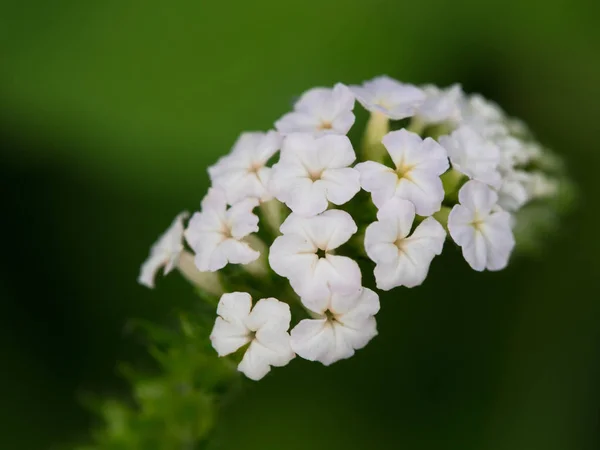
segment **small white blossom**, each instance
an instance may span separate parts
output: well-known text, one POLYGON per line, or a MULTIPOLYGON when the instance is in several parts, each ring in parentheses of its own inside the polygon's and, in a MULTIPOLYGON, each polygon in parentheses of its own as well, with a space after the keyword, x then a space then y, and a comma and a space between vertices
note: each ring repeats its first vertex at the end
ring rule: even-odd
POLYGON ((425 100, 418 108, 416 114, 419 120, 426 124, 436 124, 445 122, 458 123, 461 118, 461 111, 460 102, 464 95, 460 85, 454 85, 444 90, 432 85, 423 86, 423 90, 426 96, 425 100))
POLYGON ((425 100, 425 93, 420 89, 414 85, 402 83, 387 76, 381 76, 365 82, 360 86, 349 86, 358 101, 362 104, 364 108, 372 112, 380 113, 394 120, 398 120, 413 116, 418 108, 425 100))
POLYGON ((498 192, 498 205, 503 209, 510 211, 516 211, 522 207, 529 199, 529 195, 525 186, 529 177, 528 173, 521 171, 509 171, 503 174, 502 183, 498 192))
POLYGON ((379 163, 369 161, 357 164, 356 168, 361 174, 360 178, 361 186, 367 191, 372 193, 372 198, 375 205, 380 209, 391 197, 398 197, 411 201, 415 206, 418 215, 428 216, 439 210, 444 197, 444 191, 440 176, 447 170, 449 165, 446 150, 431 138, 423 139, 414 133, 402 129, 388 133, 381 141, 386 148, 395 166, 391 168, 379 163))
POLYGON ((463 256, 472 268, 478 271, 486 269, 494 271, 503 269, 507 264, 515 243, 511 227, 511 214, 496 207, 498 196, 491 188, 480 182, 472 180, 466 183, 459 191, 459 204, 453 207, 448 220, 448 227, 451 237, 462 249, 463 256))
POLYGON ((376 321, 374 316, 379 310, 379 299, 376 293, 364 287, 354 294, 350 295, 333 293, 330 297, 311 304, 310 308, 316 318, 302 320, 291 332, 291 347, 302 358, 312 361, 319 361, 325 365, 329 365, 339 360, 349 358, 354 355, 355 351, 366 346, 369 341, 377 335, 376 321))
POLYGON ((499 187, 501 183, 501 176, 497 169, 500 161, 500 155, 498 147, 491 141, 483 137, 473 129, 467 126, 461 126, 450 135, 440 137, 440 142, 447 150, 453 168, 472 179, 485 183, 495 188, 499 187))
POLYGON ((376 262, 375 276, 378 289, 389 290, 398 286, 414 287, 422 284, 426 277, 433 258, 441 253, 445 241, 446 233, 441 225, 432 217, 427 218, 417 226, 413 233, 409 236, 415 216, 415 209, 412 203, 398 198, 394 198, 387 202, 385 206, 379 210, 377 216, 378 220, 367 227, 365 238, 365 249, 370 259, 376 262))
POLYGON ((150 256, 143 262, 137 282, 149 288, 154 288, 155 277, 159 269, 164 267, 164 275, 168 274, 177 266, 181 253, 184 249, 183 240, 184 227, 183 222, 190 214, 186 212, 182 212, 175 218, 170 226, 151 248, 150 256))
POLYGON ((271 169, 266 165, 270 158, 274 156, 280 148, 281 138, 277 132, 271 131, 267 133, 259 132, 247 132, 242 134, 236 142, 231 153, 223 157, 214 165, 208 169, 213 185, 223 190, 229 204, 234 204, 246 198, 256 198, 262 201, 269 201, 272 197, 267 188, 270 177, 271 169))
POLYGON ((349 214, 340 210, 329 210, 319 215, 311 217, 303 217, 293 213, 285 220, 280 229, 283 235, 276 238, 270 250, 269 263, 276 273, 289 279, 292 287, 301 298, 302 302, 306 304, 328 298, 332 289, 342 294, 354 293, 361 288, 361 274, 358 264, 351 258, 334 254, 334 250, 349 240, 351 236, 357 232, 357 226, 349 214))
POLYGON ((294 111, 285 115, 274 124, 277 130, 284 134, 296 132, 305 132, 319 134, 347 134, 354 123, 355 117, 353 111, 355 100, 354 96, 345 85, 338 83, 332 88, 314 88, 304 93, 294 106, 294 111))
POLYGON ((349 201, 360 189, 359 174, 355 169, 348 167, 356 158, 351 142, 346 136, 334 135, 327 135, 319 137, 304 133, 294 133, 289 135, 284 139, 279 162, 273 166, 272 178, 269 187, 275 197, 286 204, 295 213, 305 216, 313 216, 326 210, 329 202, 337 205, 341 205, 349 201))
POLYGON ((289 363, 295 356, 290 346, 290 337, 288 331, 291 319, 291 313, 288 305, 273 298, 260 299, 252 309, 252 299, 249 294, 241 292, 235 292, 222 295, 217 308, 218 316, 210 336, 213 347, 220 356, 225 356, 234 352, 245 345, 249 344, 237 369, 253 380, 258 380, 264 377, 270 370, 272 366, 281 367, 289 363))
POLYGON ((495 103, 488 100, 477 94, 473 94, 463 99, 461 103, 461 123, 472 128, 483 137, 490 138, 507 135, 509 132, 508 124, 506 115, 502 109, 495 103))
POLYGON ((261 254, 254 250, 242 239, 250 234, 258 231, 258 217, 251 212, 258 203, 258 199, 246 199, 228 208, 225 194, 217 188, 211 188, 201 204, 201 211, 194 213, 185 232, 185 238, 196 254, 195 261, 198 270, 214 272, 224 267, 229 263, 236 264, 247 264, 257 259, 261 254))
POLYGON ((558 188, 558 182, 539 171, 528 173, 526 173, 523 179, 524 186, 530 199, 535 199, 549 197, 557 194, 558 188))

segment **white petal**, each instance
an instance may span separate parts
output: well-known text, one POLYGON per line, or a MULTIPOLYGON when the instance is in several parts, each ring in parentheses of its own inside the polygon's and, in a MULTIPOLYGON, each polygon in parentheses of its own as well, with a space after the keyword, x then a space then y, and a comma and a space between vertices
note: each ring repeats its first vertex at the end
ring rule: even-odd
POLYGON ((414 150, 419 149, 422 143, 422 139, 420 136, 405 129, 400 129, 400 130, 389 132, 382 138, 382 142, 396 166, 399 166, 403 163, 413 164, 412 163, 409 152, 414 153, 414 150))
POLYGON ((506 267, 511 253, 515 245, 514 237, 511 228, 511 218, 510 214, 504 211, 499 211, 490 215, 482 226, 481 231, 488 245, 487 261, 486 268, 492 271, 501 270, 506 267))
POLYGON ((323 250, 332 250, 340 246, 349 240, 353 234, 357 233, 357 228, 356 224, 352 218, 347 212, 339 210, 328 210, 323 213, 313 217, 302 217, 294 213, 290 214, 281 226, 280 231, 284 234, 298 234, 315 245, 314 252, 319 248, 323 250))
POLYGON ((475 179, 497 188, 501 180, 500 174, 498 173, 497 168, 500 161, 500 155, 498 147, 491 141, 483 137, 472 128, 468 126, 463 125, 452 133, 450 136, 442 136, 439 141, 447 151, 453 168, 473 179, 475 179))
POLYGON ((249 335, 249 331, 244 323, 248 316, 252 305, 252 300, 249 294, 241 292, 235 292, 222 295, 217 308, 218 317, 210 337, 213 346, 220 356, 224 356, 233 352, 250 341, 249 335))
POLYGON ((412 202, 415 206, 416 213, 422 216, 429 216, 440 210, 444 196, 444 190, 440 177, 429 172, 418 170, 413 170, 408 178, 402 178, 398 184, 394 195, 412 202))
POLYGON ((137 280, 139 284, 141 284, 149 288, 154 288, 155 286, 154 281, 157 273, 160 268, 164 266, 165 262, 165 257, 161 255, 155 256, 150 256, 145 260, 140 269, 140 273, 137 280))
POLYGON ((247 317, 249 316, 252 305, 252 299, 249 293, 242 292, 234 292, 223 294, 221 297, 217 309, 217 314, 225 320, 232 323, 238 323, 243 324, 247 317))
POLYGON ((460 85, 454 85, 443 90, 433 86, 427 86, 424 88, 427 98, 424 103, 420 105, 417 114, 421 120, 427 123, 439 123, 447 121, 454 122, 459 121, 461 117, 460 108, 460 102, 464 95, 460 85))
POLYGON ((279 199, 288 198, 285 202, 290 209, 296 214, 307 217, 314 216, 326 210, 328 206, 326 191, 326 186, 318 182, 315 182, 305 177, 287 185, 287 191, 286 196, 279 199))
POLYGON ((295 234, 285 234, 287 235, 277 237, 270 248, 269 255, 269 263, 272 269, 280 276, 288 277, 302 275, 311 270, 316 263, 318 259, 315 253, 317 249, 311 242, 301 235, 295 234))
POLYGON ((343 205, 354 197, 360 190, 360 173, 354 169, 350 168, 341 168, 339 169, 329 169, 324 171, 321 178, 320 183, 325 187, 327 199, 332 203, 336 205, 343 205))
POLYGON ((473 180, 471 180, 461 187, 459 194, 459 200, 460 204, 466 207, 470 210, 474 212, 476 211, 482 214, 487 214, 498 201, 498 195, 493 190, 483 183, 473 180))
POLYGON ((281 367, 287 365, 295 356, 290 344, 290 335, 285 331, 274 329, 270 327, 263 327, 256 333, 255 342, 263 346, 270 354, 268 357, 268 363, 273 366, 281 367))
POLYGON ((211 333, 210 337, 213 348, 216 350, 219 356, 225 356, 234 352, 251 341, 251 336, 249 332, 243 324, 231 323, 226 321, 220 317, 217 317, 216 321, 211 333))
POLYGON ((317 149, 318 167, 325 169, 337 169, 347 167, 355 161, 356 157, 354 150, 350 141, 346 136, 334 135, 326 135, 315 140, 314 144, 317 149))
POLYGON ((371 161, 356 164, 355 169, 359 171, 360 175, 360 182, 363 189, 368 192, 372 192, 372 197, 374 204, 378 207, 382 207, 386 201, 393 197, 398 180, 397 174, 390 168, 381 164, 371 161))
POLYGON ((344 316, 340 325, 335 327, 335 330, 337 334, 342 336, 346 345, 354 350, 349 356, 353 355, 355 350, 363 349, 378 333, 375 317, 370 316, 360 320, 359 322, 351 322, 344 316))
POLYGON ((164 266, 164 274, 166 275, 174 269, 184 248, 182 243, 184 232, 184 220, 189 216, 189 212, 183 212, 177 215, 169 227, 159 238, 151 248, 150 254, 141 267, 137 282, 150 288, 154 288, 154 281, 156 274, 160 268, 164 266))
POLYGON ((254 331, 260 330, 267 327, 273 331, 288 331, 291 319, 291 314, 289 305, 285 303, 281 302, 274 298, 266 298, 258 301, 245 321, 247 327, 254 331))
POLYGON ((303 358, 312 361, 322 361, 328 359, 328 355, 333 352, 335 344, 335 338, 333 332, 333 328, 326 319, 313 320, 305 319, 298 323, 291 331, 291 346, 294 352, 303 358))
POLYGON ((338 82, 333 89, 325 88, 314 88, 304 93, 294 107, 295 111, 284 116, 275 124, 276 128, 283 133, 304 132, 318 134, 346 134, 354 123, 355 118, 352 112, 354 105, 354 97, 347 87, 338 82))
POLYGON ((255 381, 262 379, 271 369, 270 363, 272 356, 272 352, 255 340, 253 340, 243 356, 242 360, 238 366, 238 370, 243 373, 247 377, 255 381))
POLYGON ((254 261, 260 257, 260 253, 252 249, 247 243, 239 241, 235 239, 227 239, 219 244, 217 251, 222 252, 228 262, 234 264, 248 264, 254 261))
POLYGON ((252 212, 254 207, 258 206, 258 199, 254 198, 249 198, 239 202, 231 207, 226 213, 228 226, 233 237, 237 239, 240 239, 252 233, 258 232, 259 228, 258 224, 259 220, 258 216, 252 212))
POLYGON ((379 210, 377 214, 378 220, 390 224, 396 231, 396 237, 394 241, 400 238, 403 238, 409 234, 415 217, 415 207, 412 202, 396 197, 394 197, 384 204, 379 210))
POLYGON ((331 299, 331 311, 343 319, 343 323, 354 328, 354 324, 361 321, 369 316, 373 316, 378 313, 380 306, 378 295, 372 290, 363 287, 354 295, 344 295, 337 292, 333 293, 331 299))
POLYGON ((483 271, 486 267, 488 255, 487 248, 487 244, 482 234, 474 229, 473 230, 471 238, 462 248, 462 252, 465 259, 474 270, 479 271, 483 271))
POLYGON ((227 207, 227 201, 226 196, 224 191, 218 188, 209 188, 207 195, 203 199, 201 203, 201 207, 202 211, 213 210, 217 213, 224 213, 227 207))
POLYGON ((398 239, 398 231, 395 222, 383 221, 378 221, 369 225, 366 230, 364 244, 366 253, 371 260, 377 263, 390 263, 396 261, 398 253, 398 249, 394 242, 398 239))
POLYGON ((352 294, 360 289, 362 280, 362 276, 358 264, 352 259, 346 256, 332 255, 328 254, 325 258, 329 264, 330 268, 330 273, 328 283, 332 290, 341 294, 352 294))
POLYGON ((430 216, 422 222, 415 230, 411 236, 400 241, 397 256, 395 263, 388 263, 378 264, 375 270, 375 274, 378 288, 386 290, 399 286, 414 287, 422 284, 428 273, 430 265, 434 257, 441 253, 446 234, 442 226, 430 216))
POLYGON ((425 99, 425 95, 423 91, 416 87, 411 85, 401 83, 387 76, 381 76, 366 82, 361 86, 350 86, 350 88, 358 100, 367 110, 380 112, 385 114, 391 118, 397 120, 412 116, 420 105, 425 99))

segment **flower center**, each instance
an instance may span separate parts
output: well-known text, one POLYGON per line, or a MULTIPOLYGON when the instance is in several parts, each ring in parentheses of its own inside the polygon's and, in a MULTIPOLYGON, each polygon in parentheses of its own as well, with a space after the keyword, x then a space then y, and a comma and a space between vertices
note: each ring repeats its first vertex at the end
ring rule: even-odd
POLYGON ((323 120, 319 125, 317 128, 319 129, 317 130, 329 130, 333 128, 333 126, 331 122, 326 120, 323 120))
POLYGON ((399 180, 404 179, 411 180, 411 176, 410 175, 412 170, 414 169, 415 165, 411 164, 406 164, 405 162, 401 162, 397 167, 396 169, 396 173, 398 177, 399 180))
POLYGON ((316 252, 316 256, 320 259, 322 258, 326 258, 328 253, 326 250, 318 248, 316 252))
POLYGON ((476 229, 474 230, 480 231, 484 223, 484 220, 480 218, 477 218, 471 222, 471 226, 476 229))
POLYGON ((258 162, 254 162, 248 169, 248 173, 253 174, 258 174, 258 172, 262 169, 263 165, 262 164, 258 162))
POLYGON ((480 216, 480 215, 476 213, 471 223, 469 224, 477 231, 481 231, 483 226, 485 222, 484 218, 480 216))
POLYGON ((406 240, 403 238, 398 238, 394 243, 394 244, 398 249, 399 251, 403 251, 404 240, 406 240))
POLYGON ((308 176, 311 181, 315 182, 321 179, 322 175, 324 170, 309 170, 308 172, 308 176))
POLYGON ((328 309, 329 310, 326 310, 324 314, 328 322, 336 322, 338 321, 336 315, 328 309))
POLYGON ((225 240, 233 238, 231 227, 225 224, 223 224, 221 231, 222 237, 223 235, 223 240, 225 240))

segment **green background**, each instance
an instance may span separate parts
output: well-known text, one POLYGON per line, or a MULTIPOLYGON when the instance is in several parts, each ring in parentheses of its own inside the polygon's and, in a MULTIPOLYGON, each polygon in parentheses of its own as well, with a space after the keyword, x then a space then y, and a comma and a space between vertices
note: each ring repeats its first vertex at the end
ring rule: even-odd
POLYGON ((135 284, 138 268, 152 242, 181 209, 195 209, 209 184, 205 168, 228 150, 241 130, 266 130, 292 105, 294 97, 313 86, 357 82, 385 73, 405 81, 445 85, 458 82, 499 102, 509 113, 523 118, 544 143, 563 156, 579 191, 579 200, 557 235, 547 237, 544 253, 517 259, 503 273, 474 273, 451 246, 435 261, 426 284, 416 290, 399 289, 384 297, 378 319, 380 335, 354 358, 327 368, 298 359, 252 387, 226 411, 219 432, 223 448, 274 449, 400 448, 414 450, 582 450, 600 447, 600 325, 599 238, 597 222, 600 112, 599 2, 581 0, 481 1, 304 0, 300 1, 89 1, 3 0, 0 6, 0 127, 3 243, 0 282, 0 340, 2 379, 0 386, 0 449, 35 450, 84 439, 93 417, 79 404, 80 393, 120 394, 128 388, 115 372, 116 361, 136 362, 144 348, 125 325, 134 316, 167 323, 174 309, 191 305, 196 299, 177 275, 159 281, 159 289, 151 292, 135 284))

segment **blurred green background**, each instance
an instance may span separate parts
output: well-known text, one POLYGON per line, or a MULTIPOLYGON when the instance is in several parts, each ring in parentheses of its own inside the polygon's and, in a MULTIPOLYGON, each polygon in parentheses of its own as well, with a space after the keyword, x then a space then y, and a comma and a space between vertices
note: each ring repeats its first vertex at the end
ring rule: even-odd
POLYGON ((254 386, 227 410, 219 430, 224 449, 328 449, 399 448, 413 450, 583 450, 600 448, 600 241, 597 223, 600 111, 600 9, 598 1, 574 0, 461 2, 385 0, 221 1, 90 1, 2 0, 0 7, 0 122, 3 246, 0 282, 0 346, 2 358, 0 449, 36 450, 83 439, 94 417, 79 404, 80 393, 120 394, 128 388, 115 372, 116 361, 135 361, 145 350, 124 324, 134 316, 165 323, 173 310, 197 300, 177 275, 159 281, 159 290, 149 291, 135 284, 138 268, 152 242, 181 209, 195 209, 209 184, 205 168, 228 150, 241 130, 267 130, 303 90, 340 81, 353 84, 383 73, 414 83, 463 84, 466 90, 481 92, 530 125, 541 141, 563 156, 580 192, 579 202, 556 235, 547 238, 544 253, 515 260, 505 272, 474 274, 451 247, 434 262, 428 283, 415 290, 399 289, 384 297, 378 320, 380 335, 354 358, 328 368, 298 360, 254 386))

